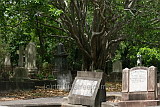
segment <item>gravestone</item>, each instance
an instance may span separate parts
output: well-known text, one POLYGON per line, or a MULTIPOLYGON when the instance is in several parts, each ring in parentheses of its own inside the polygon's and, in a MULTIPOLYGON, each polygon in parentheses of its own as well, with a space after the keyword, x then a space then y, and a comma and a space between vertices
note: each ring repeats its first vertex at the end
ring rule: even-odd
POLYGON ((7 55, 6 53, 4 64, 4 66, 11 66, 10 56, 9 52, 7 55))
POLYGON ((30 42, 27 46, 25 52, 25 68, 27 69, 28 73, 28 74, 31 78, 35 78, 34 77, 37 72, 36 61, 36 53, 37 55, 36 49, 36 45, 32 42, 30 42))
POLYGON ((24 47, 20 45, 19 48, 18 54, 19 54, 18 66, 21 67, 23 67, 24 63, 23 57, 24 55, 23 56, 24 52, 24 47))
POLYGON ((112 67, 113 72, 122 72, 122 62, 120 60, 116 60, 118 61, 113 62, 113 69, 112 67))
POLYGON ((149 67, 136 67, 129 69, 127 68, 123 70, 122 79, 122 100, 119 104, 119 107, 142 107, 151 106, 155 106, 159 104, 159 100, 157 100, 157 68, 153 66, 149 67))
POLYGON ((6 72, 11 71, 12 68, 11 67, 10 54, 8 52, 5 57, 4 64, 4 71, 6 72))
POLYGON ((29 80, 28 73, 24 66, 24 57, 23 59, 24 55, 24 48, 21 44, 19 47, 18 54, 19 54, 18 65, 19 66, 14 69, 14 73, 13 78, 10 79, 17 82, 18 80, 18 82, 22 82, 28 80, 29 80))
POLYGON ((104 73, 102 72, 90 72, 82 71, 78 71, 77 74, 77 76, 74 81, 70 92, 68 96, 68 104, 67 106, 63 105, 63 107, 83 107, 81 106, 90 107, 101 107, 101 102, 106 101, 106 90, 105 86, 104 73), (80 106, 77 106, 78 105, 80 106))
MULTIPOLYGON (((58 89, 66 91, 69 91, 72 79, 71 73, 68 69, 67 56, 68 56, 64 49, 64 47, 62 43, 59 43, 57 47, 56 53, 54 54, 55 60, 55 68, 54 72, 56 71, 58 73, 57 76, 57 83, 58 89)), ((53 74, 54 76, 54 73, 53 74)))

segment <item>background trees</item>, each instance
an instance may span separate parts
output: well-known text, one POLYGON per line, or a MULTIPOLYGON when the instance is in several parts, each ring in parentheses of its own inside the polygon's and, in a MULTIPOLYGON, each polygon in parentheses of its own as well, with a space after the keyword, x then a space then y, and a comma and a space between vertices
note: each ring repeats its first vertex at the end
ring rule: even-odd
MULTIPOLYGON (((135 64, 136 56, 138 52, 144 55, 144 59, 148 59, 143 61, 147 66, 150 61, 145 55, 150 55, 149 53, 156 49, 158 56, 159 54, 158 47, 159 49, 159 7, 158 9, 159 0, 149 0, 133 1, 133 5, 128 8, 129 4, 123 0, 58 0, 1 0, 0 5, 0 29, 1 39, 2 43, 8 44, 8 49, 12 54, 13 62, 17 63, 16 62, 17 57, 16 52, 20 44, 25 45, 30 41, 36 42, 39 54, 38 58, 39 64, 46 62, 53 63, 53 51, 55 47, 58 42, 62 42, 65 44, 66 50, 69 54, 69 59, 70 65, 72 65, 71 69, 76 68, 80 70, 81 60, 83 64, 83 70, 100 69, 104 69, 106 61, 111 60, 116 54, 120 57, 115 57, 115 58, 123 60, 124 66, 134 66, 135 64), (120 42, 126 40, 122 43, 120 42), (153 46, 155 48, 152 50, 153 46)), ((159 61, 156 55, 156 63, 159 61)))

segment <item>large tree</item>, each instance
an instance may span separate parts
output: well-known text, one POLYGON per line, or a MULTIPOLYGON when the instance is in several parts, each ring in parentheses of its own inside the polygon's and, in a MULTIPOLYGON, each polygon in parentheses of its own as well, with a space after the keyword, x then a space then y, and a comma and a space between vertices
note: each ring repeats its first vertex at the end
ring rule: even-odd
MULTIPOLYGON (((133 12, 129 6, 126 10, 125 12, 124 8, 124 4, 123 1, 105 0, 53 0, 49 3, 55 8, 62 10, 59 21, 55 21, 60 24, 60 30, 61 30, 67 33, 66 34, 71 36, 76 42, 83 55, 84 70, 99 69, 104 69, 105 65, 105 62, 113 56, 115 52, 117 46, 119 45, 120 41, 124 40, 126 37, 126 35, 122 33, 122 29, 134 19, 133 15, 137 15, 136 11, 133 12)), ((131 4, 133 5, 135 2, 131 4)))
MULTIPOLYGON (((84 68, 85 70, 94 69, 104 69, 106 61, 111 58, 114 54, 119 43, 129 37, 126 32, 122 30, 133 22, 133 20, 137 20, 142 16, 148 15, 151 16, 157 14, 158 11, 156 9, 159 2, 157 1, 143 0, 137 1, 139 0, 51 0, 51 3, 53 7, 63 11, 60 18, 58 23, 59 23, 61 27, 60 30, 64 31, 65 32, 73 38, 76 42, 83 54, 84 68), (147 11, 146 13, 146 9, 147 7, 147 11)), ((154 19, 157 20, 159 19, 154 19)))

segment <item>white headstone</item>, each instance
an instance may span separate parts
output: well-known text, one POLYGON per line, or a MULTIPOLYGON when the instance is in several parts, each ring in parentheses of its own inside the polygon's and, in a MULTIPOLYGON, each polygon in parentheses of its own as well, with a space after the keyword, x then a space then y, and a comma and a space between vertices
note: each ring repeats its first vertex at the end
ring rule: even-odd
POLYGON ((112 67, 113 71, 114 72, 122 72, 122 62, 118 60, 113 63, 113 69, 112 67))
POLYGON ((129 92, 136 92, 143 91, 147 91, 147 70, 139 69, 140 70, 136 70, 130 71, 129 76, 129 92))

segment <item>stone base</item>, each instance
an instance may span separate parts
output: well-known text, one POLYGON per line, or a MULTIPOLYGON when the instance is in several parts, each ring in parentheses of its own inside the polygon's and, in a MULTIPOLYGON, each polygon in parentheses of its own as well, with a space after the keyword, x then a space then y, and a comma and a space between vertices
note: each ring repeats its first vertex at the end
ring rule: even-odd
POLYGON ((61 107, 88 107, 88 106, 76 105, 67 104, 63 104, 61 107))
POLYGON ((66 71, 69 73, 59 73, 57 76, 57 86, 59 87, 56 87, 60 90, 67 91, 69 92, 71 88, 71 84, 72 80, 71 72, 70 71, 66 71))
POLYGON ((118 107, 117 103, 106 102, 102 102, 101 107, 118 107))
POLYGON ((0 84, 0 92, 5 91, 21 90, 26 90, 35 89, 35 85, 34 82, 26 81, 22 82, 8 81, 1 81, 0 84))
POLYGON ((68 97, 63 97, 63 102, 61 106, 62 107, 88 107, 86 106, 78 105, 68 104, 68 97))
POLYGON ((149 92, 141 92, 127 93, 122 93, 122 101, 135 100, 156 100, 156 96, 157 98, 156 93, 157 92, 151 92, 147 91, 149 92))
POLYGON ((152 106, 156 106, 160 104, 160 100, 132 100, 130 101, 122 101, 118 103, 118 107, 145 107, 152 106))

